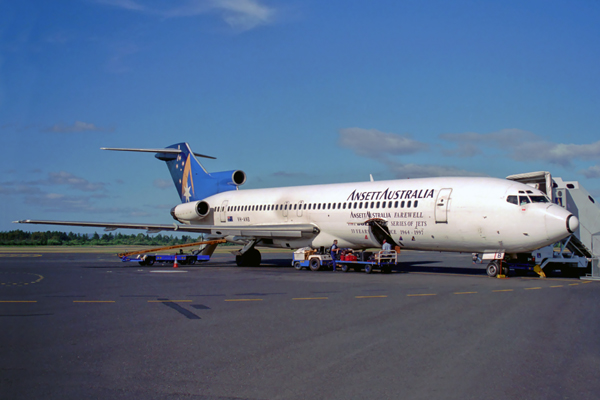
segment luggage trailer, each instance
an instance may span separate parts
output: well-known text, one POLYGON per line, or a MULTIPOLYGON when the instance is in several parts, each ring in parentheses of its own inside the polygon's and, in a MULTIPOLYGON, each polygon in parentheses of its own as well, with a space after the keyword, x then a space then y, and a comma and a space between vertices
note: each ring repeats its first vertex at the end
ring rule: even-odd
MULTIPOLYGON (((340 268, 342 272, 347 272, 351 269, 357 272, 363 271, 368 274, 372 273, 375 270, 379 270, 384 273, 390 273, 394 267, 398 265, 398 253, 394 250, 382 250, 378 252, 370 252, 366 251, 349 253, 341 249, 342 254, 339 260, 336 259, 336 265, 340 268)), ((292 264, 296 270, 301 270, 305 268, 312 271, 327 270, 331 270, 333 266, 331 255, 325 252, 323 248, 316 250, 308 248, 303 248, 294 252, 292 264)))

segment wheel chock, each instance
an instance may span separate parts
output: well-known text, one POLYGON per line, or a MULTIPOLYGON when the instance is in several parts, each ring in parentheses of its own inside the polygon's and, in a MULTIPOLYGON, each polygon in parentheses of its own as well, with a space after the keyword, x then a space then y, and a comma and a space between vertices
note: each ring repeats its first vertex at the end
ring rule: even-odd
POLYGON ((541 277, 539 278, 546 278, 546 276, 542 269, 541 270, 540 265, 535 265, 533 270, 541 277))
POLYGON ((498 274, 496 277, 500 279, 505 279, 507 278, 506 275, 502 274, 498 274))

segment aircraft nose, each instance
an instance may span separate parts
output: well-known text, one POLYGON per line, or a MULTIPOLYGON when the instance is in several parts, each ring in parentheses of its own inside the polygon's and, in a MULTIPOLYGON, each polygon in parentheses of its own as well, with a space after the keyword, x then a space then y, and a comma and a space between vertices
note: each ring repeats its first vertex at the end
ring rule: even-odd
POLYGON ((579 221, 577 217, 571 214, 567 219, 566 223, 567 227, 567 229, 570 233, 574 233, 576 231, 579 226, 579 221))
POLYGON ((575 232, 579 225, 579 221, 578 218, 562 207, 553 204, 547 208, 545 216, 547 233, 550 238, 557 240, 559 240, 575 232))

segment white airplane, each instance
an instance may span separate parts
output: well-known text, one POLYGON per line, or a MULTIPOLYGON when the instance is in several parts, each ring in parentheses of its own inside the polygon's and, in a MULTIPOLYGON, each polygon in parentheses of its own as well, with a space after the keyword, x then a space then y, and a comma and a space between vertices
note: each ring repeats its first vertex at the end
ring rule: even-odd
MULTIPOLYGON (((484 259, 501 259, 509 255, 531 251, 555 243, 573 233, 578 228, 579 220, 564 208, 552 203, 542 191, 518 182, 494 178, 445 177, 380 181, 244 190, 237 190, 246 180, 246 174, 239 170, 208 173, 195 156, 213 158, 192 152, 187 143, 178 143, 163 149, 102 148, 108 150, 156 153, 154 157, 166 162, 182 202, 170 211, 177 223, 171 224, 110 223, 70 221, 21 220, 16 222, 21 223, 100 227, 110 230, 119 228, 144 229, 151 233, 162 231, 193 232, 206 234, 206 238, 221 238, 244 246, 235 258, 238 265, 259 265, 262 257, 255 246, 283 248, 328 247, 337 239, 339 247, 358 249, 380 247, 385 238, 391 245, 409 249, 482 253, 484 259)), ((216 245, 205 248, 203 254, 210 255, 215 250, 216 245)))

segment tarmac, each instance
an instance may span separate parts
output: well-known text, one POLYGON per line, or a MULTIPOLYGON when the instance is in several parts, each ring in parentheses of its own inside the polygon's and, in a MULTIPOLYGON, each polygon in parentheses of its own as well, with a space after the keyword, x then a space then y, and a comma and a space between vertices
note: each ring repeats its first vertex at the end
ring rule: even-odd
POLYGON ((383 399, 597 399, 600 392, 598 369, 600 362, 600 283, 561 277, 541 279, 535 275, 488 278, 482 265, 473 265, 470 254, 403 252, 399 270, 390 274, 296 270, 291 267, 291 253, 264 253, 261 268, 236 267, 231 254, 216 254, 209 263, 191 266, 140 266, 136 263, 122 263, 114 254, 0 253, 0 399, 106 399, 383 399))

